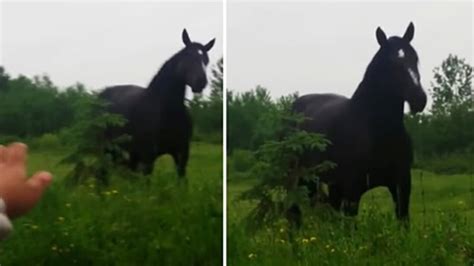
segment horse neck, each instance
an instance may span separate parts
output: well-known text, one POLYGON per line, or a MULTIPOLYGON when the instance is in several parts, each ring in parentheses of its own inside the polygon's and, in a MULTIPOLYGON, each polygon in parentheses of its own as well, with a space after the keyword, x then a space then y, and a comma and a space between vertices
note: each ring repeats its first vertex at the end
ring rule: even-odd
POLYGON ((394 86, 394 85, 386 81, 391 80, 382 74, 366 75, 358 87, 351 99, 351 103, 356 109, 365 113, 372 130, 381 134, 396 133, 404 131, 403 116, 404 118, 404 102, 401 97, 384 93, 388 91, 396 91, 397 88, 389 88, 389 86, 394 86))
POLYGON ((158 73, 153 79, 147 89, 148 97, 155 102, 157 102, 160 108, 173 109, 179 109, 184 108, 185 92, 186 85, 184 81, 180 78, 175 75, 176 71, 174 71, 175 65, 170 59, 169 61, 165 63, 158 73))

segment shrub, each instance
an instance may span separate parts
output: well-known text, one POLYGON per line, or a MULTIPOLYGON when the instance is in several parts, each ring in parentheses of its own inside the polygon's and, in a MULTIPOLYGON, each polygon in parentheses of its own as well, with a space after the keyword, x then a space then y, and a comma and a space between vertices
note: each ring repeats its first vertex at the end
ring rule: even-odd
POLYGON ((334 163, 325 161, 313 166, 303 166, 300 159, 309 151, 324 151, 329 143, 322 135, 299 130, 292 126, 304 120, 298 116, 286 116, 284 118, 294 123, 285 123, 284 136, 277 141, 268 141, 259 148, 256 153, 256 162, 251 174, 261 180, 259 184, 242 194, 241 199, 258 201, 257 207, 252 210, 248 217, 249 227, 258 228, 265 224, 270 224, 284 216, 289 208, 294 205, 305 206, 309 205, 308 191, 306 186, 301 185, 302 181, 306 181, 306 183, 318 183, 318 175, 334 167, 334 163))
POLYGON ((0 145, 6 145, 10 143, 19 141, 20 139, 19 137, 10 135, 3 135, 5 136, 0 136, 0 145))
POLYGON ((39 137, 34 139, 31 141, 29 146, 34 149, 43 149, 54 150, 59 149, 63 146, 60 139, 58 135, 50 133, 46 133, 39 137))
POLYGON ((451 174, 470 173, 474 172, 474 164, 473 166, 474 158, 474 154, 456 153, 449 153, 451 154, 440 155, 436 155, 424 158, 420 158, 415 166, 419 168, 427 170, 440 174, 451 174))
POLYGON ((255 157, 253 152, 246 150, 242 150, 238 149, 233 151, 232 156, 232 169, 238 172, 246 172, 250 170, 253 166, 255 163, 255 157))
POLYGON ((68 175, 69 184, 75 185, 83 183, 92 178, 99 184, 98 189, 109 184, 109 178, 112 171, 124 170, 119 168, 116 164, 119 160, 122 162, 128 160, 128 153, 120 148, 120 144, 129 141, 131 137, 128 135, 122 135, 110 140, 106 135, 106 129, 110 127, 121 127, 126 123, 126 119, 120 115, 108 113, 105 108, 106 104, 101 101, 97 98, 90 98, 83 101, 84 108, 81 114, 82 119, 71 128, 70 137, 76 144, 72 152, 60 162, 67 164, 74 164, 73 170, 68 175))

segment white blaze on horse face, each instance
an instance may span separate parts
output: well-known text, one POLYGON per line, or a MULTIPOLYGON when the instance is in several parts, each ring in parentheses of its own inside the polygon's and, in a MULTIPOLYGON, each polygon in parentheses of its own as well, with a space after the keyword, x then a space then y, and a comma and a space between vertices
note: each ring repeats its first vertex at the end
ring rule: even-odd
POLYGON ((202 63, 201 61, 202 70, 205 74, 206 72, 206 66, 203 61, 202 63))
POLYGON ((399 49, 398 52, 398 58, 404 58, 405 57, 405 53, 403 49, 399 49))
POLYGON ((411 77, 414 84, 418 86, 419 86, 419 78, 417 74, 410 68, 408 68, 408 72, 410 76, 411 77))

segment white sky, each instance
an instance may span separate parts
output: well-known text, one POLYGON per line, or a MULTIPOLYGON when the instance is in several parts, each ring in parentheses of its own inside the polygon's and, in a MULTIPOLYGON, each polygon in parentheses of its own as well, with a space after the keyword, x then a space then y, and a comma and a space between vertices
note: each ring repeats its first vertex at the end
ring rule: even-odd
POLYGON ((227 6, 228 18, 227 88, 243 92, 259 84, 268 88, 274 97, 298 91, 302 94, 317 92, 330 92, 351 96, 359 83, 368 64, 378 49, 375 33, 377 26, 381 26, 388 36, 403 35, 410 21, 415 23, 415 35, 412 44, 421 59, 419 68, 422 82, 426 90, 430 87, 433 67, 438 66, 450 53, 466 58, 472 65, 473 33, 473 5, 471 1, 458 2, 452 1, 390 1, 369 2, 357 1, 343 2, 339 1, 271 2, 255 2, 230 0, 227 6))
MULTIPOLYGON (((315 92, 333 92, 350 96, 360 81, 367 65, 378 48, 375 38, 375 28, 380 25, 388 35, 402 35, 410 21, 415 22, 415 37, 412 43, 420 57, 420 69, 422 82, 427 90, 432 78, 432 69, 451 53, 467 58, 472 64, 473 34, 473 5, 471 1, 400 1, 396 2, 328 1, 280 2, 227 0, 227 87, 240 91, 251 89, 260 84, 270 89, 275 97, 299 90, 301 94, 315 92)), ((204 43, 216 36, 217 42, 210 54, 212 64, 223 55, 223 18, 221 1, 206 2, 200 1, 183 1, 165 2, 161 1, 117 2, 111 0, 103 1, 59 1, 53 2, 0 0, 0 64, 5 66, 8 72, 15 76, 20 73, 30 76, 45 73, 49 75, 55 84, 66 86, 79 81, 91 88, 99 89, 109 85, 129 83, 146 86, 163 62, 182 47, 181 32, 183 27, 187 27, 192 39, 204 43)))
POLYGON ((221 1, 206 2, 198 1, 150 2, 112 2, 94 1, 81 2, 75 1, 37 2, 1 1, 1 48, 0 65, 5 66, 7 72, 14 76, 21 74, 31 76, 45 73, 49 75, 53 82, 62 87, 80 82, 92 89, 100 89, 108 85, 131 84, 146 86, 164 62, 183 47, 181 36, 183 28, 187 28, 191 40, 205 44, 215 37, 217 42, 209 54, 211 67, 223 54, 223 18, 221 1))

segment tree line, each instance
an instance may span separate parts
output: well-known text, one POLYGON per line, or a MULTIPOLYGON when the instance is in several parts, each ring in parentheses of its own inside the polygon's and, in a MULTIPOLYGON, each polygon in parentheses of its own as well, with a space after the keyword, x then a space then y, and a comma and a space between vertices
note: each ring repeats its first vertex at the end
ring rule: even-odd
MULTIPOLYGON (((4 67, 0 66, 0 143, 20 140, 27 141, 46 135, 53 135, 58 137, 61 142, 67 142, 74 126, 86 119, 92 119, 84 114, 89 112, 83 109, 91 105, 86 104, 97 97, 98 90, 92 90, 80 82, 62 89, 53 83, 48 75, 29 77, 22 75, 14 77, 8 74, 4 67)), ((203 97, 195 97, 186 102, 193 118, 195 140, 211 142, 222 142, 222 95, 223 89, 222 85, 223 63, 221 58, 213 69, 210 84, 210 95, 203 97)))

